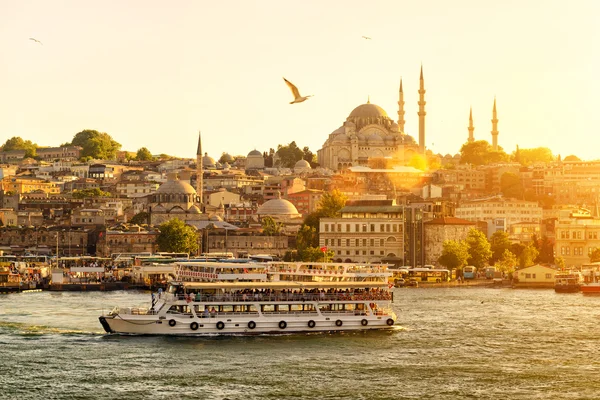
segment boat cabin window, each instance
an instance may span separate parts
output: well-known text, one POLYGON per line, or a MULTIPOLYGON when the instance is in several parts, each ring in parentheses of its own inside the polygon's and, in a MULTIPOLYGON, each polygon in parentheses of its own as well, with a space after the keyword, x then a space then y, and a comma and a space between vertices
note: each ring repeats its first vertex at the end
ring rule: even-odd
POLYGON ((168 311, 166 312, 169 314, 191 314, 191 310, 189 306, 187 305, 172 305, 168 311))

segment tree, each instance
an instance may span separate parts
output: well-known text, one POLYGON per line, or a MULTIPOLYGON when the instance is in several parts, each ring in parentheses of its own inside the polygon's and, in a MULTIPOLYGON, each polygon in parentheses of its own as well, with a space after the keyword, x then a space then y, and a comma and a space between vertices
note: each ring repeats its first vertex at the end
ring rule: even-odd
POLYGON ((7 140, 2 147, 2 151, 21 150, 25 150, 25 157, 30 157, 32 158, 36 156, 36 152, 38 145, 33 143, 29 140, 24 140, 20 137, 15 136, 7 140))
POLYGON ((551 264, 554 260, 554 247, 552 242, 544 235, 539 243, 539 253, 537 261, 542 263, 546 263, 551 264))
POLYGON ((560 257, 556 257, 554 261, 555 265, 557 266, 559 270, 564 270, 565 268, 565 261, 563 257, 559 256, 560 257))
POLYGON ((308 247, 301 251, 298 251, 298 257, 301 261, 314 262, 321 262, 330 260, 335 254, 330 249, 324 252, 318 247, 308 247))
POLYGON ((460 149, 461 156, 460 163, 462 164, 485 165, 505 161, 509 161, 509 156, 500 147, 498 151, 494 151, 492 146, 486 140, 481 140, 464 144, 460 149))
POLYGON ((537 257, 539 253, 537 249, 534 246, 530 244, 530 245, 526 246, 523 250, 519 257, 519 264, 521 268, 523 268, 534 265, 537 257))
POLYGON ((169 252, 178 252, 195 253, 198 249, 198 237, 196 231, 191 226, 187 225, 178 218, 174 218, 160 225, 159 228, 160 233, 156 240, 160 251, 169 252))
POLYGON ((524 191, 523 185, 520 178, 517 174, 510 172, 505 172, 501 177, 500 185, 502 194, 508 198, 512 198, 523 199, 524 191))
POLYGON ((423 171, 427 170, 427 160, 424 155, 418 154, 414 154, 411 158, 408 165, 415 168, 420 170, 423 171))
POLYGON ((319 243, 319 239, 318 234, 316 228, 305 223, 299 230, 296 237, 296 247, 298 251, 302 251, 310 247, 318 247, 319 243))
POLYGON ((469 250, 469 255, 468 264, 474 266, 478 269, 483 268, 491 257, 492 255, 491 246, 484 233, 472 227, 468 234, 466 240, 469 250))
POLYGON ((550 149, 546 147, 536 147, 538 148, 522 149, 516 148, 518 149, 513 154, 513 159, 518 162, 525 166, 528 166, 537 162, 543 162, 545 163, 554 161, 554 157, 550 149))
POLYGON ((503 231, 497 231, 493 233, 490 239, 490 243, 492 252, 492 256, 491 260, 492 264, 501 259, 506 250, 510 249, 512 244, 507 233, 503 231))
POLYGON ((303 159, 310 163, 311 167, 313 167, 316 165, 317 159, 316 155, 311 151, 310 150, 308 146, 306 146, 302 149, 303 153, 303 159))
POLYGON ((514 272, 517 264, 517 258, 510 250, 506 249, 500 258, 495 264, 496 269, 502 272, 509 273, 514 272))
POLYGON ((341 209, 344 207, 347 201, 347 197, 338 189, 334 189, 333 191, 324 193, 317 206, 318 217, 336 217, 341 209))
POLYGON ((84 130, 75 134, 75 135, 70 145, 83 147, 83 149, 80 154, 81 157, 89 156, 98 159, 108 160, 115 159, 117 151, 121 148, 121 144, 113 140, 111 136, 106 133, 102 133, 95 130, 84 130))
POLYGON ((152 161, 154 158, 151 153, 146 147, 139 148, 136 154, 136 160, 139 161, 152 161))
POLYGON ((592 263, 600 261, 600 248, 596 248, 589 254, 590 263, 592 263))
POLYGON ((150 214, 147 212, 140 212, 135 215, 131 218, 129 222, 133 224, 139 224, 137 225, 148 224, 149 222, 149 218, 150 214))
POLYGON ((272 217, 268 216, 261 219, 261 223, 263 232, 264 235, 268 236, 272 236, 277 235, 281 232, 282 228, 282 225, 276 222, 272 217))
POLYGON ((282 167, 293 168, 297 161, 303 159, 304 153, 297 145, 294 140, 289 145, 285 146, 279 145, 276 153, 279 159, 279 165, 282 167))
POLYGON ((91 188, 89 189, 85 189, 77 190, 73 191, 72 196, 74 198, 80 199, 94 197, 110 197, 113 195, 109 192, 105 192, 98 188, 91 188))
POLYGON ((438 259, 439 263, 449 269, 459 269, 466 265, 469 257, 469 247, 465 241, 445 240, 443 244, 443 250, 441 255, 438 259))

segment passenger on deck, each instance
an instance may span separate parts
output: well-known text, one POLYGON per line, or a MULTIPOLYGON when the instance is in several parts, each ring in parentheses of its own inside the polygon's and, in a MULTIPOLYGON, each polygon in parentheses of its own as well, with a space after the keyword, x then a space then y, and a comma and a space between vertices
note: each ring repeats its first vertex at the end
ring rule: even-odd
POLYGON ((204 313, 204 318, 208 318, 209 316, 209 311, 208 307, 205 307, 204 310, 203 315, 204 313))

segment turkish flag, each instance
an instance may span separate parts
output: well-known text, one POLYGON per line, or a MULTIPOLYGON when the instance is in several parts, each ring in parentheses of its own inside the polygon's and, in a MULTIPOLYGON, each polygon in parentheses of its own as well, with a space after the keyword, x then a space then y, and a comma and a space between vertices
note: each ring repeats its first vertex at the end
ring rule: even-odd
POLYGON ((327 248, 328 247, 324 246, 320 248, 321 251, 325 253, 326 251, 327 253, 327 248))

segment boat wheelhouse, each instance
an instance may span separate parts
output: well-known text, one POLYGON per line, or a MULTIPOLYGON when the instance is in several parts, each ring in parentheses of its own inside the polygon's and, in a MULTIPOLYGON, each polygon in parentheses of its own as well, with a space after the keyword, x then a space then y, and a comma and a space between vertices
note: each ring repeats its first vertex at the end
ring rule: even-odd
POLYGON ((106 332, 126 334, 196 335, 237 335, 343 331, 391 328, 397 319, 392 309, 392 294, 388 280, 389 274, 384 265, 368 265, 313 263, 198 263, 178 263, 177 275, 179 280, 171 282, 166 292, 158 292, 150 308, 117 308, 99 318, 106 332))

